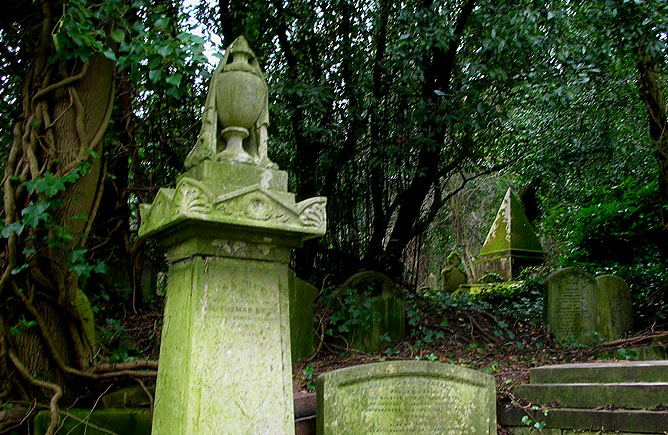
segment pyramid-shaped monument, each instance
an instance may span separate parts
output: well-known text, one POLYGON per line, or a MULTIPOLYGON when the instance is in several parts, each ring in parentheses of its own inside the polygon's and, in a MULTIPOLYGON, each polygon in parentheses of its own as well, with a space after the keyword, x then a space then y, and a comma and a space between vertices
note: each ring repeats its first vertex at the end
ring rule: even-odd
POLYGON ((505 195, 494 222, 487 236, 478 258, 477 274, 478 278, 489 272, 498 273, 503 279, 510 280, 515 279, 524 268, 541 263, 545 257, 545 253, 538 238, 530 224, 520 201, 509 187, 505 195))

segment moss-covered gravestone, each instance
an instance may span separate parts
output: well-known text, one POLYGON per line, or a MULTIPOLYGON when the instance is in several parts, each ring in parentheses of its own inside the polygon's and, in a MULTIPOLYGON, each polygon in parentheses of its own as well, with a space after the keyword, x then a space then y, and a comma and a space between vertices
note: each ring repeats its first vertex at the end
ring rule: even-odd
POLYGON ((452 251, 447 258, 448 266, 443 269, 441 273, 441 290, 448 293, 451 293, 455 291, 462 285, 467 283, 467 276, 461 269, 461 259, 458 254, 452 251))
POLYGON ((326 373, 318 378, 317 389, 317 433, 321 435, 404 434, 496 434, 495 382, 492 376, 458 366, 424 361, 395 361, 350 367, 326 373))
POLYGON ((630 331, 633 323, 632 308, 632 298, 628 284, 622 279, 613 275, 602 275, 596 277, 597 289, 596 298, 597 322, 597 330, 603 340, 614 340, 622 337, 630 331))
POLYGON ((319 293, 315 287, 304 281, 298 278, 291 271, 291 280, 289 297, 290 319, 291 354, 293 363, 312 356, 314 349, 314 343, 313 304, 319 293))
POLYGON ((341 332, 345 339, 344 345, 352 349, 368 352, 374 352, 402 340, 405 334, 405 302, 400 288, 388 277, 380 272, 370 271, 364 271, 353 275, 337 289, 338 303, 333 309, 349 313, 353 312, 357 321, 352 324, 347 332, 341 332))
POLYGON ((266 83, 254 55, 242 37, 230 46, 213 76, 206 102, 202 127, 198 141, 186 160, 187 172, 178 178, 175 189, 161 189, 152 205, 143 205, 140 235, 156 239, 167 248, 169 274, 153 427, 153 434, 226 434, 231 433, 294 434, 288 297, 290 274, 288 267, 290 248, 300 246, 303 240, 325 234, 325 198, 319 197, 295 203, 294 194, 287 192, 287 175, 268 159, 266 150, 268 117, 266 83))
POLYGON ((602 340, 613 340, 621 337, 629 331, 632 325, 632 315, 631 296, 627 283, 620 278, 610 275, 603 275, 596 278, 587 272, 574 268, 566 268, 553 273, 545 280, 545 304, 544 315, 548 328, 558 340, 566 340, 573 339, 579 343, 589 343, 596 340, 596 334, 602 340))
POLYGON ((576 268, 566 268, 553 273, 545 281, 544 315, 548 328, 557 340, 563 341, 573 339, 579 343, 591 342, 593 338, 593 333, 596 329, 596 281, 593 275, 576 268))
POLYGON ((487 236, 476 262, 476 279, 488 273, 495 273, 507 280, 514 280, 524 268, 542 263, 545 257, 544 251, 538 238, 528 220, 520 201, 509 188, 506 193, 493 224, 487 236))

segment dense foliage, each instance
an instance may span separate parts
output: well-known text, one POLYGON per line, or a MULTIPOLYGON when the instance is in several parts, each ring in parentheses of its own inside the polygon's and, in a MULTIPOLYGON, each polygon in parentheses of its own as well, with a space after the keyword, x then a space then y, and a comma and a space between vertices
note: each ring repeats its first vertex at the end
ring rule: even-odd
MULTIPOLYGON (((665 319, 668 252, 668 143, 665 101, 667 4, 660 0, 573 2, 462 0, 446 1, 220 1, 215 4, 116 0, 92 4, 84 0, 13 2, 0 18, 0 154, 4 158, 2 248, 0 284, 0 400, 10 403, 50 397, 54 417, 61 395, 72 401, 78 395, 73 378, 94 381, 125 375, 141 378, 156 364, 125 361, 122 372, 103 363, 124 360, 113 352, 93 353, 95 335, 86 331, 85 294, 100 318, 118 308, 139 310, 155 292, 142 292, 142 276, 153 276, 164 267, 160 249, 137 238, 139 202, 151 202, 158 187, 173 183, 196 139, 206 86, 212 66, 202 52, 208 43, 192 33, 222 36, 218 51, 243 33, 264 66, 270 89, 270 157, 291 174, 291 186, 299 197, 328 196, 328 234, 295 253, 292 266, 309 281, 335 286, 360 269, 377 269, 408 284, 413 298, 430 255, 434 272, 451 247, 465 249, 465 264, 474 258, 506 186, 529 187, 537 200, 532 216, 551 253, 550 267, 569 265, 620 274, 630 282, 639 307, 648 321, 665 319)), ((518 299, 513 307, 535 310, 535 299, 518 299)), ((21 420, 26 408, 0 420, 21 420)))

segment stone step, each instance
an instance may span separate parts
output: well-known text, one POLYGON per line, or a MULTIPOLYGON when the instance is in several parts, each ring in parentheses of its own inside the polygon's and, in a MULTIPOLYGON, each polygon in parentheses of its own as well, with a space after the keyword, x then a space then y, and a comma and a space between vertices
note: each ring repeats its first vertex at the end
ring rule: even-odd
POLYGON ((561 406, 572 408, 592 408, 613 406, 618 408, 633 409, 649 409, 668 404, 668 382, 657 382, 655 383, 582 383, 560 384, 537 384, 519 385, 514 388, 515 394, 520 398, 536 404, 546 405, 557 403, 561 406))
POLYGON ((530 428, 521 419, 526 416, 530 417, 533 421, 545 423, 545 428, 542 433, 547 434, 549 430, 585 430, 594 433, 601 431, 617 431, 627 433, 637 433, 664 434, 668 424, 668 411, 615 410, 572 409, 568 408, 550 409, 545 416, 542 411, 524 410, 508 404, 499 404, 497 408, 497 422, 502 426, 514 429, 515 427, 530 428))
POLYGON ((530 370, 530 382, 538 384, 594 383, 614 383, 621 382, 625 383, 640 382, 668 382, 668 361, 662 361, 607 362, 593 363, 567 364, 537 367, 530 370))

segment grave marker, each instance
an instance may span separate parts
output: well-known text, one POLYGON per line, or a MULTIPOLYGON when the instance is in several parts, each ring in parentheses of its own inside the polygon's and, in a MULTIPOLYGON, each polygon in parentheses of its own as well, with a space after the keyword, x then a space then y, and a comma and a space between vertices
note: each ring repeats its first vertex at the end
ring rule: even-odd
POLYGON ((629 331, 632 325, 632 304, 630 290, 625 281, 615 276, 609 275, 604 275, 596 277, 576 268, 567 268, 558 271, 549 276, 545 282, 546 291, 544 316, 549 330, 561 341, 573 338, 579 343, 591 343, 595 338, 594 332, 603 340, 612 340, 620 338, 629 331))
POLYGON ((597 330, 604 340, 614 340, 620 338, 630 331, 632 324, 632 300, 630 290, 628 284, 621 278, 611 275, 602 275, 596 277, 597 289, 597 298, 596 302, 597 314, 597 330))
POLYGON ((369 324, 353 326, 346 336, 346 340, 343 344, 360 351, 371 352, 384 348, 403 339, 405 332, 405 301, 400 288, 388 277, 380 272, 370 271, 364 271, 353 275, 341 285, 337 291, 339 297, 343 297, 347 289, 355 289, 361 293, 368 292, 370 297, 374 298, 373 305, 364 308, 369 316, 369 324))
POLYGON ((564 341, 572 337, 579 343, 591 341, 593 333, 596 329, 596 280, 592 275, 576 268, 566 268, 553 273, 545 281, 546 290, 544 315, 549 329, 559 341, 564 341))
POLYGON ((288 266, 290 248, 300 246, 304 240, 324 234, 326 225, 325 198, 317 197, 295 203, 294 194, 287 192, 287 174, 268 159, 266 150, 268 117, 266 83, 254 55, 242 36, 231 44, 213 76, 206 102, 201 131, 197 143, 186 159, 187 172, 178 178, 175 189, 160 189, 152 205, 143 205, 140 236, 154 238, 167 248, 169 274, 152 434, 227 434, 231 433, 294 434, 288 293, 290 277, 288 266))
POLYGON ((346 368, 326 373, 318 378, 317 395, 318 405, 318 433, 322 435, 345 434, 496 434, 495 382, 491 376, 458 366, 422 361, 393 361, 346 368))

